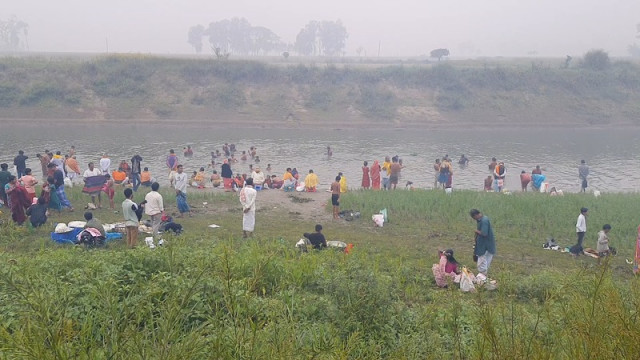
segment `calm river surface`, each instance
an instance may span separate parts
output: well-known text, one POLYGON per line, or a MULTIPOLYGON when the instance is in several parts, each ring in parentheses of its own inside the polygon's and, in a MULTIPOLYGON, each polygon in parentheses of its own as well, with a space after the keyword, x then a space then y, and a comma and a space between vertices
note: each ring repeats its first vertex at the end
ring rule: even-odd
MULTIPOLYGON (((405 166, 402 172, 400 186, 411 180, 417 188, 433 188, 433 166, 434 158, 448 154, 454 161, 453 187, 460 189, 482 189, 483 180, 488 174, 488 164, 492 156, 505 163, 507 170, 506 189, 520 190, 519 175, 522 170, 529 172, 538 164, 542 167, 548 183, 566 192, 575 192, 579 190, 577 167, 581 159, 585 159, 591 169, 590 190, 636 192, 640 187, 640 129, 634 128, 573 129, 569 128, 539 129, 454 130, 400 129, 385 130, 243 129, 189 126, 121 125, 78 125, 44 126, 11 125, 3 122, 0 126, 0 162, 11 163, 20 148, 29 156, 28 164, 37 176, 42 172, 35 154, 46 149, 66 153, 72 144, 76 147, 78 160, 83 171, 89 161, 98 161, 103 151, 110 155, 113 167, 122 159, 129 159, 137 152, 143 157, 142 167, 147 166, 161 183, 167 184, 165 158, 170 148, 175 149, 188 174, 210 162, 210 152, 220 148, 226 142, 236 144, 237 150, 248 150, 250 146, 257 146, 262 169, 271 164, 273 173, 281 176, 286 167, 296 167, 303 176, 311 168, 319 175, 321 187, 328 187, 339 171, 345 173, 350 188, 360 187, 363 161, 383 160, 385 156, 399 155, 405 166), (194 150, 194 158, 183 159, 182 148, 190 144, 194 150), (470 159, 469 165, 462 170, 456 162, 462 153, 470 159), (327 145, 333 148, 333 157, 329 160, 325 154, 327 145)), ((249 160, 231 165, 234 173, 249 173, 249 160)))

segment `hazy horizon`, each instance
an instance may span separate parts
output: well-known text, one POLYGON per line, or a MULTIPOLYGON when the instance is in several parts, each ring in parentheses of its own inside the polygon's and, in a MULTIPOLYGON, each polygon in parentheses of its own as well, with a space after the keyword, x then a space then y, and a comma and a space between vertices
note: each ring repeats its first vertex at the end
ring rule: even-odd
MULTIPOLYGON (((449 48, 453 57, 499 56, 579 56, 591 49, 603 49, 613 56, 628 56, 627 47, 636 42, 636 24, 640 22, 640 0, 585 1, 567 0, 560 2, 548 0, 531 1, 491 0, 482 3, 458 0, 442 2, 412 0, 386 1, 347 1, 327 0, 321 3, 295 2, 280 0, 265 1, 238 0, 232 3, 217 3, 201 0, 191 0, 180 3, 170 0, 141 0, 133 2, 119 0, 103 1, 62 0, 57 2, 39 0, 25 0, 4 4, 0 11, 0 21, 15 16, 29 25, 27 40, 30 52, 107 52, 120 52, 168 54, 195 54, 194 49, 187 42, 187 33, 190 27, 236 17, 245 18, 254 26, 263 26, 275 32, 285 43, 293 43, 299 31, 311 20, 341 20, 349 34, 345 49, 346 55, 355 55, 357 48, 362 47, 368 56, 377 56, 379 46, 381 56, 390 57, 423 55, 436 48, 449 48)), ((206 45, 203 54, 211 54, 206 45)))

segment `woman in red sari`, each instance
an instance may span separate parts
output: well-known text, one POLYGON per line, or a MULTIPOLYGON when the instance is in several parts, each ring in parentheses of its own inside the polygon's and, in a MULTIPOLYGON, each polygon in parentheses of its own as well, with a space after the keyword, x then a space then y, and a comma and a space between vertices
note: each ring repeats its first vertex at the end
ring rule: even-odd
POLYGON ((13 221, 20 225, 24 223, 26 219, 25 211, 31 204, 29 201, 29 196, 26 189, 18 183, 15 176, 11 176, 9 179, 9 183, 5 185, 5 191, 8 197, 9 207, 11 211, 13 221))
POLYGON ((370 179, 368 163, 369 162, 365 161, 364 162, 362 169, 363 173, 362 178, 362 182, 361 184, 362 188, 367 189, 369 189, 370 185, 370 179))
POLYGON ((375 190, 380 190, 380 171, 381 169, 378 160, 375 160, 370 170, 371 187, 375 190))

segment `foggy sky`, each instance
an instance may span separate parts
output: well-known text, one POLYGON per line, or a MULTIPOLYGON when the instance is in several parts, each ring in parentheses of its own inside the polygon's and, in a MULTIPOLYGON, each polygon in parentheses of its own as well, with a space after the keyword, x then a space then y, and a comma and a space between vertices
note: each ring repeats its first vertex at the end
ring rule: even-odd
POLYGON ((590 49, 604 49, 614 56, 627 56, 627 46, 636 42, 636 24, 640 22, 640 0, 324 0, 233 0, 4 0, 0 10, 0 19, 6 20, 12 14, 29 24, 28 42, 30 51, 59 52, 105 52, 108 44, 109 52, 124 52, 170 54, 194 54, 193 48, 186 42, 189 27, 235 17, 244 17, 254 26, 266 26, 288 43, 293 43, 298 32, 310 20, 342 20, 349 34, 346 44, 347 55, 355 55, 355 50, 362 45, 368 56, 377 56, 380 43, 380 56, 414 56, 428 53, 432 49, 442 47, 449 48, 453 56, 469 57, 482 56, 548 56, 581 55, 590 49))

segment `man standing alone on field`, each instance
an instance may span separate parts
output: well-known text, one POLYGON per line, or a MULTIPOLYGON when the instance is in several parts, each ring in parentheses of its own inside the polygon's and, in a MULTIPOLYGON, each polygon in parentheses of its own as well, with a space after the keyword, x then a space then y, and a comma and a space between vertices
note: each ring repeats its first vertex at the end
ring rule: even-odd
POLYGON ((243 238, 247 238, 248 236, 252 236, 255 226, 255 204, 257 192, 253 187, 253 178, 246 178, 244 186, 240 192, 239 199, 243 208, 243 238))
POLYGON ((588 209, 583 207, 579 216, 578 217, 576 225, 577 240, 577 244, 571 247, 570 251, 572 255, 576 256, 583 252, 583 248, 582 246, 583 242, 586 232, 587 228, 586 223, 586 218, 588 209))
POLYGON ((589 174, 589 168, 586 164, 585 160, 581 160, 581 164, 579 167, 579 177, 581 181, 581 192, 586 192, 586 189, 588 185, 587 178, 589 174))
POLYGON ((474 253, 478 258, 477 261, 477 268, 478 272, 486 277, 488 276, 488 271, 493 258, 496 252, 495 238, 489 218, 476 209, 470 209, 470 216, 477 221, 477 228, 475 231, 476 237, 476 241, 474 253))

